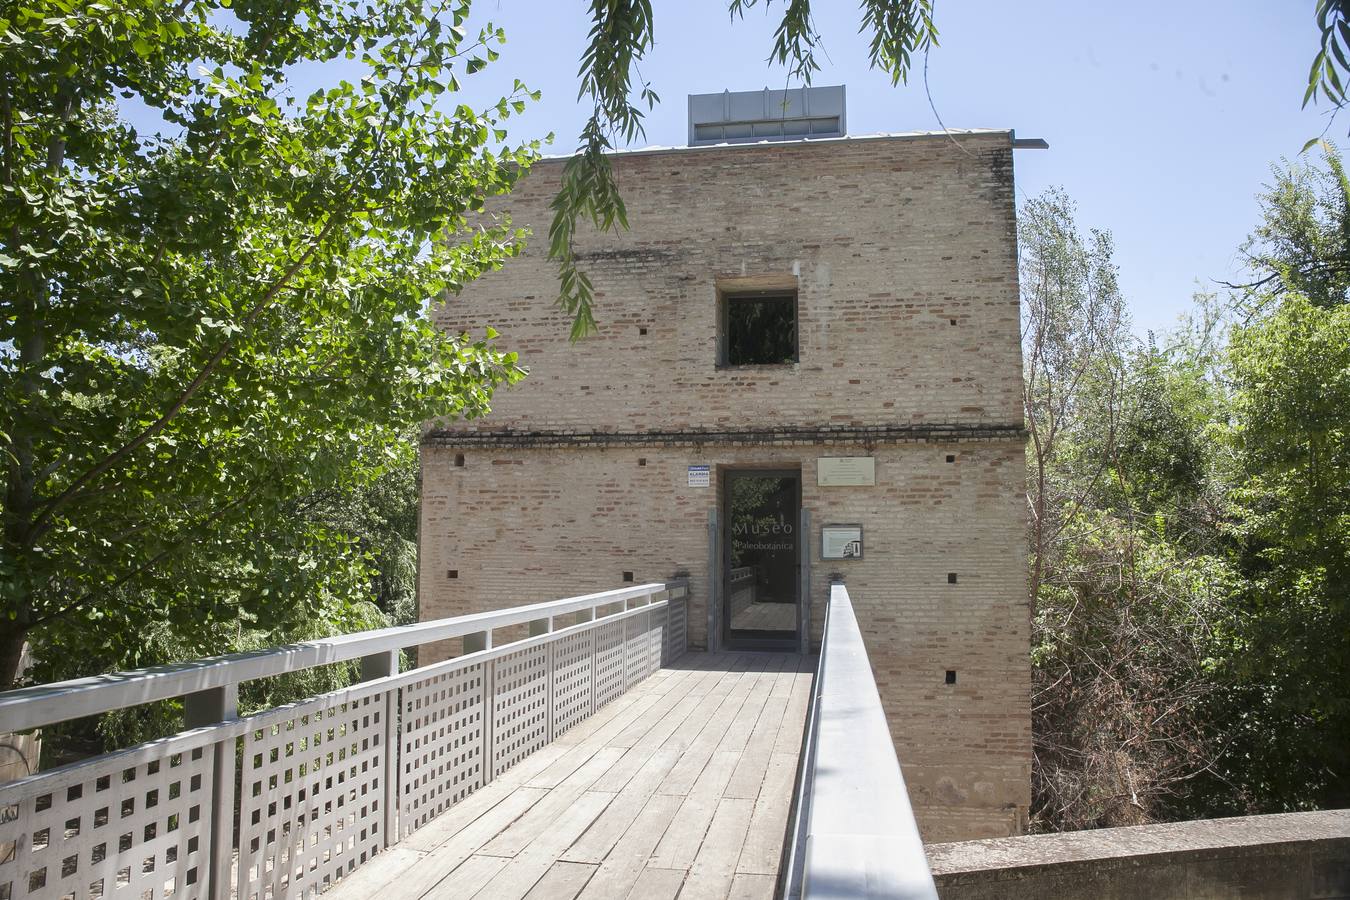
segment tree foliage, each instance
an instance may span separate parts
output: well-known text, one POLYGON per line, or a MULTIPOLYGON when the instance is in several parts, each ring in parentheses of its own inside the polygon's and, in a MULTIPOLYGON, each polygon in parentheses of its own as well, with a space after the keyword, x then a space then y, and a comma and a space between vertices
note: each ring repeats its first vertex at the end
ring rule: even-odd
MULTIPOLYGON (((1317 0, 1314 13, 1319 35, 1319 47, 1309 71, 1303 102, 1304 108, 1324 97, 1338 109, 1347 102, 1347 88, 1350 84, 1350 3, 1345 0, 1317 0)), ((1305 145, 1305 150, 1319 140, 1314 138, 1305 145)))
MULTIPOLYGON (((1124 301, 1119 289, 1110 234, 1096 229, 1083 237, 1075 224, 1075 206, 1062 190, 1052 189, 1025 204, 1019 214, 1019 271, 1024 312, 1024 412, 1030 439, 1032 466, 1028 496, 1032 533, 1031 597, 1038 596, 1044 563, 1066 521, 1056 511, 1081 506, 1084 499, 1080 485, 1096 483, 1101 471, 1080 473, 1077 481, 1059 477, 1069 471, 1068 429, 1081 419, 1086 400, 1114 399, 1121 370, 1127 324, 1124 301), (1089 386, 1097 387, 1096 396, 1089 396, 1089 386)), ((1110 434, 1117 423, 1108 419, 1104 424, 1110 434)))
MULTIPOLYGON (((416 621, 416 545, 418 502, 417 459, 411 435, 380 476, 354 487, 329 485, 289 505, 283 516, 338 536, 331 555, 313 561, 325 568, 309 573, 299 559, 277 558, 276 565, 327 595, 340 599, 304 621, 277 624, 240 619, 192 622, 134 619, 135 631, 62 627, 39 630, 34 637, 35 663, 31 677, 40 683, 239 651, 416 621)), ((81 720, 43 729, 44 768, 92 752, 108 751, 171 734, 182 728, 182 700, 171 700, 117 711, 91 720, 81 720)), ((348 663, 323 666, 245 683, 240 687, 239 706, 247 714, 346 686, 359 679, 359 665, 348 663)), ((221 578, 217 587, 224 605, 240 605, 242 600, 232 578, 221 578)), ((217 557, 212 560, 218 573, 229 567, 217 557)), ((190 558, 178 562, 182 567, 198 564, 190 558)), ((118 599, 134 606, 134 596, 118 599)))
MULTIPOLYGON (((1056 369, 1028 348, 1028 419, 1033 429, 1054 422, 1054 453, 1029 450, 1033 509, 1042 505, 1032 543, 1035 767, 1033 821, 1041 829, 1090 827, 1207 815, 1335 807, 1350 804, 1350 513, 1350 311, 1340 266, 1350 225, 1344 170, 1333 154, 1324 168, 1289 167, 1263 197, 1263 219, 1247 246, 1255 280, 1227 298, 1200 296, 1190 319, 1176 332, 1140 343, 1117 331, 1108 309, 1103 322, 1054 316, 1057 308, 1079 309, 1083 279, 1065 279, 1049 296, 1027 298, 1028 334, 1055 333, 1054 321, 1070 321, 1066 341, 1094 346, 1090 362, 1056 369), (1105 345, 1094 335, 1118 334, 1105 345)), ((1072 217, 1040 215, 1049 201, 1039 198, 1024 219, 1022 238, 1026 259, 1064 259, 1066 271, 1088 271, 1086 243, 1072 240, 1072 217)), ((1043 290, 1024 269, 1024 293, 1043 290)))
POLYGON ((187 0, 173 7, 136 0, 86 4, 65 0, 24 0, 5 6, 0 25, 0 417, 5 467, 0 593, 3 646, 0 685, 13 679, 20 646, 35 630, 56 627, 96 642, 132 643, 152 623, 235 623, 271 630, 338 616, 364 575, 346 534, 296 510, 322 491, 358 489, 390 469, 410 426, 425 419, 485 412, 493 387, 521 376, 515 357, 482 340, 440 333, 428 320, 426 305, 519 252, 521 235, 507 225, 469 226, 487 198, 507 191, 537 155, 533 144, 499 151, 503 122, 533 96, 522 86, 486 111, 438 103, 495 56, 502 32, 489 25, 473 39, 463 31, 468 5, 314 0, 187 0), (299 64, 356 58, 368 74, 297 97, 290 76, 299 64), (119 113, 132 104, 163 121, 152 134, 136 130, 119 113))
POLYGON ((1350 805, 1350 626, 1350 358, 1350 305, 1323 307, 1302 296, 1290 294, 1271 315, 1234 331, 1229 357, 1233 382, 1232 433, 1238 465, 1232 497, 1243 584, 1236 598, 1240 620, 1229 650, 1229 663, 1238 691, 1227 711, 1239 736, 1232 775, 1252 797, 1271 797, 1290 807, 1350 805))
POLYGON ((1032 523, 1030 584, 1033 609, 1033 827, 1048 830, 1136 824, 1167 816, 1187 801, 1192 780, 1212 764, 1221 749, 1208 707, 1218 687, 1209 674, 1217 625, 1222 621, 1228 574, 1226 562, 1180 539, 1205 484, 1205 466, 1195 450, 1205 425, 1207 388, 1197 369, 1182 364, 1176 352, 1135 342, 1128 328, 1109 233, 1078 229, 1073 203, 1054 188, 1024 205, 1019 224, 1025 348, 1025 413, 1028 426, 1028 500, 1032 523))
POLYGON ((1350 179, 1337 152, 1325 153, 1326 167, 1285 162, 1272 170, 1273 181, 1261 195, 1264 217, 1242 248, 1250 267, 1260 277, 1241 287, 1248 305, 1259 306, 1293 291, 1320 306, 1340 305, 1350 300, 1350 179))

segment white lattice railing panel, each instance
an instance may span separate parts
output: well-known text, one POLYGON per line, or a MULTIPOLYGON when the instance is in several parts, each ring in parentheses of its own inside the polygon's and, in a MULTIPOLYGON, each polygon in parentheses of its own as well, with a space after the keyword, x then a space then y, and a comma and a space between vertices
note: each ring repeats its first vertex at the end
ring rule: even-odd
POLYGON ((486 715, 486 664, 479 663, 432 676, 406 685, 402 691, 401 775, 399 788, 401 795, 400 833, 405 836, 485 783, 484 751, 486 715))
POLYGON ((669 607, 661 607, 650 612, 648 636, 648 650, 649 674, 653 673, 659 669, 665 658, 665 647, 667 639, 669 607))
POLYGON ((541 644, 500 656, 493 664, 492 772, 495 777, 535 750, 548 744, 548 710, 550 645, 541 644))
POLYGON ((212 804, 213 745, 202 746, 198 735, 171 738, 0 787, 0 898, 7 900, 58 898, 196 898, 205 896, 209 880, 208 820, 212 804))
POLYGON ((643 612, 626 619, 625 676, 627 689, 644 679, 648 673, 647 659, 649 642, 647 631, 649 612, 643 612))
POLYGON ((189 722, 214 723, 179 735, 0 785, 0 900, 169 900, 286 900, 312 897, 591 715, 685 650, 688 613, 684 583, 644 584, 579 597, 127 673, 0 693, 0 716, 8 729, 25 730, 154 702, 182 698, 189 722), (252 680, 360 658, 365 683, 243 719, 236 718, 238 686, 252 680), (400 674, 400 650, 473 635, 485 649, 467 657, 400 674), (491 637, 523 632, 528 624, 530 638, 494 648, 491 637), (553 633, 554 622, 578 621, 553 633))
POLYGON ((594 668, 595 640, 594 628, 562 636, 553 645, 551 732, 555 739, 592 714, 592 675, 594 668))
POLYGON ((664 617, 665 609, 649 611, 645 621, 646 629, 643 635, 644 652, 643 656, 645 667, 642 677, 646 678, 655 673, 661 667, 662 649, 662 637, 664 629, 664 617), (658 620, 658 611, 661 617, 658 620))
POLYGON ((664 663, 672 662, 684 653, 687 648, 687 600, 670 600, 667 607, 668 613, 665 654, 663 658, 664 663))
POLYGON ((380 692, 340 702, 324 697, 256 717, 258 723, 245 734, 242 761, 239 834, 239 899, 252 900, 312 896, 375 854, 383 845, 384 779, 389 770, 384 738, 386 693, 380 692))
POLYGON ((595 637, 595 647, 593 681, 593 707, 596 711, 622 694, 625 690, 624 651, 626 628, 625 621, 621 620, 599 626, 593 630, 595 637))

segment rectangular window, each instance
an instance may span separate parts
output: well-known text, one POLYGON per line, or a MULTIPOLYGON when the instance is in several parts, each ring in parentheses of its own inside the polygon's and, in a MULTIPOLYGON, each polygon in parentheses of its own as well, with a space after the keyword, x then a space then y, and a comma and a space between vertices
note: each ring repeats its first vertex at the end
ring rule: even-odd
POLYGON ((796 291, 760 290, 756 291, 725 291, 720 294, 720 365, 732 366, 781 365, 796 363, 798 358, 797 315, 797 295, 796 291))

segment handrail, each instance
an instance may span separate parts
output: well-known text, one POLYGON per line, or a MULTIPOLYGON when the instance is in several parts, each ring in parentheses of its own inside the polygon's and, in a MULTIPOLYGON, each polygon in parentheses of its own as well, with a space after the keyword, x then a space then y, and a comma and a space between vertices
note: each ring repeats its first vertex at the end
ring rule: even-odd
POLYGON ((17 732, 133 706, 188 695, 294 671, 388 653, 425 644, 588 610, 593 614, 598 608, 645 597, 649 599, 667 591, 681 592, 688 589, 683 580, 666 583, 650 583, 570 598, 337 636, 266 649, 45 684, 0 693, 0 732, 17 732))
POLYGON ((845 585, 836 582, 831 588, 796 800, 797 810, 786 869, 786 898, 809 900, 833 900, 837 898, 898 898, 902 900, 936 900, 937 894, 858 624, 845 585))
POLYGON ((687 651, 689 591, 683 580, 639 585, 578 597, 330 638, 290 646, 0 693, 0 730, 33 727, 173 696, 185 697, 184 730, 168 737, 92 757, 0 785, 0 848, 10 848, 0 882, 23 883, 33 900, 98 893, 121 896, 159 895, 169 883, 202 898, 309 896, 349 874, 598 711, 687 651), (360 658, 360 682, 241 717, 237 705, 239 682, 302 668, 360 658), (464 636, 465 654, 400 673, 399 649, 464 636), (525 623, 530 634, 494 646, 492 630, 525 623), (116 842, 97 827, 116 819, 116 842))

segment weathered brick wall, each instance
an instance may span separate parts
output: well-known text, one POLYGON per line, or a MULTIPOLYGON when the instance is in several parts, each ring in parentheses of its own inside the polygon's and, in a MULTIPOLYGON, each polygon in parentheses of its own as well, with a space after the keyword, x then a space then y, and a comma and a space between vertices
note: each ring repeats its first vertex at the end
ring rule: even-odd
POLYGON ((511 220, 538 235, 521 258, 475 283, 437 313, 442 326, 458 331, 494 326, 531 369, 532 377, 497 398, 492 415, 466 427, 619 431, 728 425, 1021 422, 1019 315, 1009 134, 976 137, 854 140, 616 155, 613 164, 628 210, 630 231, 604 235, 580 227, 577 248, 595 282, 601 333, 578 348, 565 341, 570 319, 550 306, 557 293, 557 270, 543 256, 560 163, 541 162, 509 199, 511 220), (717 277, 795 274, 799 284, 799 365, 761 370, 715 368, 717 277))
MULTIPOLYGON (((617 156, 614 164, 631 213, 629 233, 584 239, 603 334, 574 347, 566 343, 567 319, 550 308, 557 278, 539 246, 467 291, 440 314, 446 328, 494 325, 533 373, 520 386, 499 394, 490 417, 427 435, 424 444, 420 591, 424 619, 617 587, 625 570, 644 582, 687 571, 692 579, 691 643, 705 645, 708 592, 708 517, 718 503, 720 466, 801 468, 804 507, 811 512, 812 630, 818 639, 830 571, 843 573, 856 607, 916 811, 927 840, 953 840, 1018 833, 1029 802, 1030 728, 1020 376, 1010 141, 1006 134, 962 138, 883 139, 617 156), (728 275, 784 275, 800 275, 800 364, 770 369, 716 369, 716 279, 728 275), (817 487, 816 458, 833 455, 876 456, 876 487, 817 487), (819 526, 831 522, 861 522, 866 544, 864 560, 820 561, 819 526), (687 465, 712 464, 713 487, 688 488, 687 465), (844 436, 769 435, 782 427, 855 429, 844 436), (554 433, 606 433, 586 448, 554 433), (678 434, 684 431, 734 431, 734 438, 678 434), (489 436, 507 429, 532 439, 489 436)), ((510 199, 513 219, 544 233, 557 164, 547 164, 510 199)))
POLYGON ((818 641, 831 571, 844 575, 862 627, 914 805, 927 839, 942 840, 1016 833, 1029 801, 1029 751, 1027 631, 1022 541, 1008 539, 1025 506, 1019 488, 1024 463, 1020 443, 1006 442, 951 445, 922 443, 876 447, 876 487, 817 487, 816 457, 842 449, 795 446, 583 449, 472 449, 464 452, 464 466, 454 466, 455 450, 426 447, 423 452, 422 616, 428 618, 497 608, 619 586, 623 572, 633 572, 637 581, 658 581, 687 570, 693 589, 690 618, 691 645, 705 647, 708 591, 708 519, 719 495, 718 487, 688 488, 688 464, 802 469, 803 506, 811 515, 812 633, 818 641), (862 560, 819 560, 820 524, 837 521, 862 523, 867 544, 862 560), (957 671, 957 684, 945 685, 946 670, 957 671))

